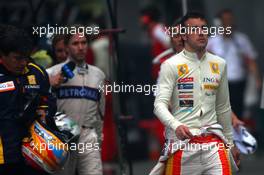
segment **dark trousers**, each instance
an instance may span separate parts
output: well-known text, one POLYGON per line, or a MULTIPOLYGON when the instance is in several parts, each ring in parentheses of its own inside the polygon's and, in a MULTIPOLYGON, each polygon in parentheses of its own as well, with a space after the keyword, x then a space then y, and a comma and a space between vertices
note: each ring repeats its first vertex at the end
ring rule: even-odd
POLYGON ((229 86, 230 98, 231 107, 234 113, 240 118, 242 118, 242 114, 244 109, 244 94, 246 85, 246 81, 244 79, 243 81, 233 82, 229 82, 229 86))
POLYGON ((15 163, 13 164, 4 164, 0 165, 0 175, 50 175, 44 172, 40 172, 28 166, 23 163, 15 163))

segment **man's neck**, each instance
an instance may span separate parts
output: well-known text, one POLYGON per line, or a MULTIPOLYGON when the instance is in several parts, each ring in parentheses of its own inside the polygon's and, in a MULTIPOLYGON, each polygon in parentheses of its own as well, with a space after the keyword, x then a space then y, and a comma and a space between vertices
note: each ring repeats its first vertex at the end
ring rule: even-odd
POLYGON ((76 66, 80 67, 84 66, 85 62, 86 64, 85 60, 76 60, 71 57, 69 57, 69 60, 74 62, 76 65, 76 66))
POLYGON ((196 53, 199 60, 202 58, 206 51, 205 49, 194 49, 190 47, 186 46, 185 49, 186 51, 196 53))

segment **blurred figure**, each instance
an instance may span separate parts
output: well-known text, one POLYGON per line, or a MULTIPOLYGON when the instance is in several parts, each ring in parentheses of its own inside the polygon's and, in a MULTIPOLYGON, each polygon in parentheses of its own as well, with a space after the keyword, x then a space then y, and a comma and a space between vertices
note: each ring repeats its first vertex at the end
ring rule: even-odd
MULTIPOLYGON (((261 97, 261 101, 260 108, 263 109, 264 109, 264 85, 262 85, 262 90, 261 97)), ((264 84, 264 81, 263 82, 264 84)))
MULTIPOLYGON (((151 42, 151 54, 153 58, 157 56, 161 53, 168 49, 170 46, 170 38, 165 32, 165 25, 159 22, 160 14, 159 10, 154 6, 149 6, 147 7, 146 7, 141 10, 140 18, 140 22, 145 30, 147 30, 147 32, 150 38, 151 42)), ((158 77, 155 75, 154 74, 154 70, 152 70, 152 74, 154 80, 155 79, 158 77)))
MULTIPOLYGON (((159 72, 160 68, 160 65, 166 60, 170 57, 177 53, 181 52, 184 46, 183 47, 183 42, 181 37, 179 33, 170 38, 170 42, 171 48, 168 49, 163 52, 154 58, 152 62, 153 66, 152 72, 154 76, 154 77, 158 77, 159 72)), ((180 20, 178 20, 172 25, 175 26, 177 28, 179 28, 180 24, 180 20)))
POLYGON ((109 52, 110 42, 108 36, 103 34, 100 34, 92 41, 90 45, 94 56, 94 65, 101 69, 105 74, 106 75, 106 79, 109 80, 110 78, 109 60, 110 58, 109 52))
MULTIPOLYGON (((60 34, 53 36, 52 43, 52 51, 53 61, 53 65, 55 65, 63 62, 67 60, 68 54, 67 50, 66 49, 65 42, 64 44, 65 35, 58 35, 60 34)), ((59 74, 53 76, 49 76, 49 80, 52 87, 58 87, 64 80, 64 78, 59 74)))
POLYGON ((256 64, 256 60, 257 54, 252 45, 250 41, 246 35, 242 33, 237 31, 234 25, 234 16, 232 11, 228 9, 224 9, 219 13, 219 17, 221 24, 224 28, 231 27, 231 35, 226 32, 222 35, 218 35, 209 39, 208 45, 207 49, 213 53, 222 57, 226 60, 227 64, 227 75, 229 83, 230 97, 231 105, 234 112, 240 117, 244 114, 242 114, 244 107, 244 97, 247 80, 247 76, 250 72, 253 75, 256 81, 256 86, 258 90, 261 86, 261 81, 258 69, 256 64))
POLYGON ((31 58, 35 61, 34 62, 37 64, 41 66, 45 69, 46 69, 52 66, 53 61, 51 57, 46 50, 40 50, 36 51, 32 56, 31 54, 31 58))
POLYGON ((65 35, 55 35, 52 40, 52 51, 53 53, 54 65, 66 61, 66 60, 68 56, 64 42, 65 35))

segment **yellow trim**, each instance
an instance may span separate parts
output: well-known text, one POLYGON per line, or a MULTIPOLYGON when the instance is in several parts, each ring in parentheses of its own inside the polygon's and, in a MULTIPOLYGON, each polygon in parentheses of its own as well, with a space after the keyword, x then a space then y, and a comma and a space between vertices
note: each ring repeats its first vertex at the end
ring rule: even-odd
POLYGON ((233 154, 231 152, 231 150, 228 150, 224 148, 224 152, 228 162, 230 175, 232 175, 232 172, 230 159, 229 156, 230 158, 229 154, 233 154))
POLYGON ((39 108, 48 108, 48 106, 46 105, 43 105, 39 106, 39 108))
POLYGON ((173 173, 173 165, 174 155, 172 155, 167 162, 166 167, 166 173, 165 171, 166 175, 172 175, 173 173))
POLYGON ((0 136, 0 164, 4 164, 5 163, 4 158, 3 146, 2 142, 2 138, 0 136))
POLYGON ((28 65, 32 66, 39 70, 43 75, 44 77, 45 75, 45 74, 40 67, 33 63, 29 63, 28 65))

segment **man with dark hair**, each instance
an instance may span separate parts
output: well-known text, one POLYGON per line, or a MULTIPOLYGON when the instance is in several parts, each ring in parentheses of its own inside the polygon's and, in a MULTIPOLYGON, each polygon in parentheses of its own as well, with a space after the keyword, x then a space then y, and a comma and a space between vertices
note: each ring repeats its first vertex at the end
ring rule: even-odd
POLYGON ((60 34, 56 35, 55 34, 52 40, 52 47, 53 59, 54 59, 53 61, 57 64, 58 64, 65 61, 66 60, 68 55, 66 49, 64 41, 65 37, 66 36, 62 34, 58 35, 60 34))
POLYGON ((237 151, 233 146, 231 123, 231 109, 229 99, 228 86, 226 74, 226 62, 221 58, 206 52, 206 48, 208 35, 203 33, 203 28, 207 23, 203 15, 196 13, 188 13, 182 20, 182 26, 198 29, 197 32, 187 33, 183 34, 184 47, 183 51, 178 54, 171 57, 162 64, 158 84, 158 90, 154 105, 154 112, 166 127, 166 145, 162 162, 166 162, 165 174, 226 174, 230 174, 231 170, 229 158, 225 152, 231 150, 239 164, 237 151), (170 104, 171 112, 168 110, 170 104))
POLYGON ((27 136, 29 127, 36 118, 37 114, 41 115, 43 121, 49 123, 53 122, 52 116, 56 110, 56 104, 49 91, 49 83, 48 76, 45 71, 37 65, 31 62, 29 58, 32 50, 32 43, 31 39, 24 30, 11 26, 0 26, 0 100, 1 98, 0 107, 0 174, 7 174, 26 175, 41 174, 25 164, 21 151, 23 137, 27 136), (32 112, 25 111, 29 102, 34 100, 39 94, 40 98, 33 108, 35 109, 27 109, 32 112))

